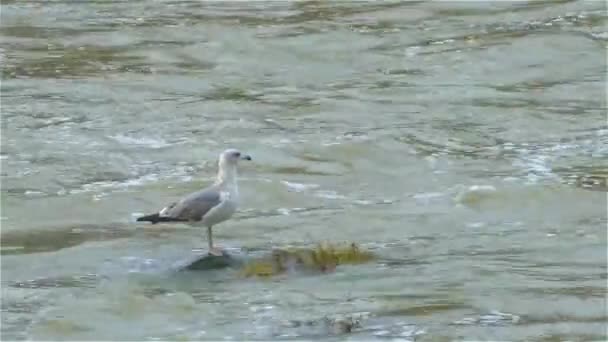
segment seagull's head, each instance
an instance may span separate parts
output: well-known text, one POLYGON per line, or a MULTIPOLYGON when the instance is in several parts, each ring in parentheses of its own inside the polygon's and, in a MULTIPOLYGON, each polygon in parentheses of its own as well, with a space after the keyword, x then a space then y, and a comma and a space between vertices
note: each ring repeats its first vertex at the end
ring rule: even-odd
POLYGON ((243 153, 236 149, 228 149, 220 154, 219 161, 220 167, 229 166, 236 166, 239 160, 253 160, 249 155, 243 153))

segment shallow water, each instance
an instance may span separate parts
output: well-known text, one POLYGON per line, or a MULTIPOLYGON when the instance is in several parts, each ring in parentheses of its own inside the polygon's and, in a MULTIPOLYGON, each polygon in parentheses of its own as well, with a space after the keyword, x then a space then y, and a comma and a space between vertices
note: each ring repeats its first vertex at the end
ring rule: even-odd
POLYGON ((342 2, 56 1, 48 2, 4 1, 1 8, 2 108, 1 164, 2 168, 2 340, 294 339, 515 340, 606 340, 606 209, 608 134, 605 85, 608 20, 602 1, 561 1, 517 2, 342 2), (241 167, 242 208, 237 218, 216 228, 216 242, 232 251, 254 254, 289 245, 308 246, 321 241, 353 241, 379 255, 373 263, 338 267, 333 274, 293 274, 270 279, 242 279, 236 270, 176 274, 173 267, 207 244, 202 231, 178 226, 151 227, 134 223, 134 218, 200 187, 214 178, 216 154, 230 145, 252 154, 254 162, 241 167), (359 322, 350 333, 324 323, 345 317, 359 322))

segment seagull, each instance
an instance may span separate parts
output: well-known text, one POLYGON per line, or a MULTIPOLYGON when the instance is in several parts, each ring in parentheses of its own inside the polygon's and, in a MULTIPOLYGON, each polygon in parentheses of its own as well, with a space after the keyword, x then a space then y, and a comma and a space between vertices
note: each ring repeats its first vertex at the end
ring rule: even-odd
POLYGON ((139 217, 137 221, 145 221, 154 224, 161 222, 186 222, 192 226, 202 226, 207 228, 209 254, 215 256, 222 256, 222 251, 213 247, 212 227, 230 218, 238 208, 239 195, 237 181, 237 165, 240 160, 253 160, 250 156, 242 153, 238 150, 230 148, 220 154, 218 163, 219 169, 215 182, 208 187, 190 194, 177 201, 170 204, 156 213, 139 217))

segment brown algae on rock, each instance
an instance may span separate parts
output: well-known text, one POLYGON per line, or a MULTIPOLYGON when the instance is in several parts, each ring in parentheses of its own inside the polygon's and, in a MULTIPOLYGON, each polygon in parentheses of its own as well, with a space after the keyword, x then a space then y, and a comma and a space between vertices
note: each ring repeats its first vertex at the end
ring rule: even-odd
POLYGON ((338 265, 349 264, 359 264, 368 262, 374 259, 374 255, 368 251, 361 250, 357 244, 353 243, 343 246, 338 246, 328 243, 322 243, 313 248, 299 248, 275 249, 270 256, 265 257, 245 263, 241 271, 244 276, 249 277, 255 276, 260 277, 269 277, 296 270, 304 270, 322 272, 332 272, 338 265))

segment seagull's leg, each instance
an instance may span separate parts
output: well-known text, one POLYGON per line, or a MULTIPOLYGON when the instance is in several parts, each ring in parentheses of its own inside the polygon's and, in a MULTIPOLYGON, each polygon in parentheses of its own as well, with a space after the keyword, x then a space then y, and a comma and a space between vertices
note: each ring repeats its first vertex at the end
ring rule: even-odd
POLYGON ((213 248, 212 231, 212 227, 210 226, 208 226, 207 229, 208 244, 209 250, 212 250, 213 248))
POLYGON ((208 226, 207 229, 208 240, 209 254, 215 256, 221 256, 222 254, 221 250, 217 249, 213 247, 212 228, 211 226, 208 226))

